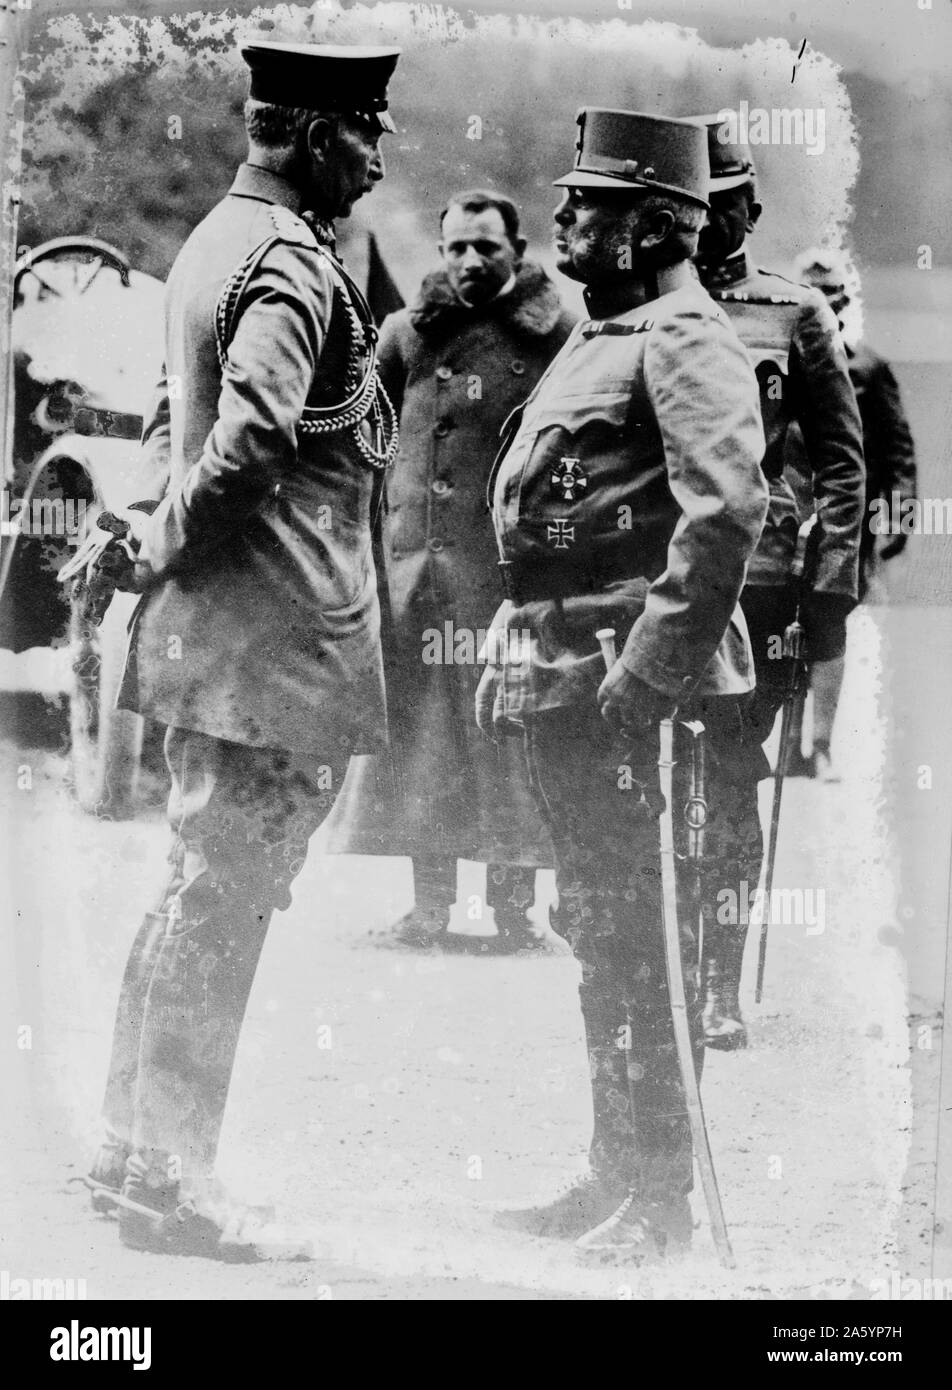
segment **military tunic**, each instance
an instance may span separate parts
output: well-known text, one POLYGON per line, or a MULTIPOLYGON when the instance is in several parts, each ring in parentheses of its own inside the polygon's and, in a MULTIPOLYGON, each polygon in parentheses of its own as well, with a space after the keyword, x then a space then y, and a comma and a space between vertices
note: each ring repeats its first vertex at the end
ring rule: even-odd
POLYGON ((815 574, 803 614, 812 656, 820 660, 842 654, 844 618, 857 599, 865 472, 860 418, 835 318, 821 293, 751 266, 743 250, 703 279, 715 300, 721 304, 752 357, 757 374, 766 441, 763 469, 770 488, 770 505, 763 535, 750 565, 742 602, 752 642, 759 689, 750 714, 759 741, 768 738, 786 689, 785 665, 773 656, 777 641, 792 618, 797 596, 790 590, 790 568, 795 550, 800 516, 792 485, 784 470, 789 458, 789 436, 796 431, 801 439, 814 507, 819 512, 821 529, 815 574))
POLYGON ((304 409, 340 400, 351 333, 340 291, 310 230, 296 215, 300 196, 283 178, 244 164, 226 198, 196 228, 171 269, 166 296, 166 357, 163 380, 145 435, 147 449, 167 455, 172 473, 166 495, 151 519, 141 553, 153 580, 137 611, 121 704, 164 723, 240 743, 341 757, 359 744, 369 750, 385 747, 384 695, 376 580, 371 549, 371 503, 375 480, 349 433, 305 435, 298 428, 304 409), (216 354, 215 315, 223 285, 250 251, 280 230, 284 237, 266 253, 248 287, 224 373, 216 354))
MULTIPOLYGON (((854 347, 847 343, 845 349, 862 425, 866 479, 864 520, 860 543, 860 600, 864 596, 876 564, 876 533, 871 523, 871 505, 880 498, 891 504, 892 492, 898 493, 901 502, 917 496, 917 473, 915 448, 896 378, 889 363, 865 342, 854 347)), ((789 442, 786 465, 802 510, 811 499, 811 473, 802 438, 798 431, 789 442)))
POLYGON ((579 703, 592 695, 604 673, 581 595, 602 596, 589 604, 593 616, 608 612, 617 598, 626 667, 659 692, 676 697, 746 694, 755 684, 738 597, 763 520, 766 489, 760 470, 749 466, 750 449, 763 438, 748 359, 726 317, 691 279, 646 307, 579 324, 527 402, 517 432, 493 482, 494 520, 503 570, 515 610, 504 617, 509 628, 532 633, 530 679, 520 680, 517 668, 507 668, 505 714, 510 718, 579 703), (572 619, 554 625, 525 604, 549 599, 574 598, 572 619))

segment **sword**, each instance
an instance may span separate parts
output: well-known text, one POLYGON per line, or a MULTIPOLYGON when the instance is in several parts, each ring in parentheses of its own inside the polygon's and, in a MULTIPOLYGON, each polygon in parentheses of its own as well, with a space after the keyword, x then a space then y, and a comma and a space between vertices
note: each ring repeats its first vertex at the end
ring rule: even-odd
POLYGON ((799 528, 796 551, 791 568, 791 577, 798 585, 797 605, 793 621, 784 629, 783 656, 788 662, 788 682, 782 710, 780 741, 774 777, 774 787, 764 880, 763 915, 760 927, 755 1002, 760 1005, 762 999, 768 934, 771 916, 772 887, 778 838, 783 784, 789 762, 792 729, 800 727, 800 721, 795 718, 805 699, 806 689, 804 677, 806 672, 804 631, 800 620, 804 593, 819 539, 818 516, 814 514, 799 528))
MULTIPOLYGON (((697 1160, 717 1254, 723 1266, 731 1270, 736 1265, 727 1230, 709 1142, 691 1040, 685 992, 677 904, 677 889, 673 808, 674 735, 675 715, 659 721, 659 781, 664 803, 659 819, 659 831, 662 889, 662 914, 666 970, 676 1048, 695 1155, 697 1160)), ((693 779, 691 800, 686 815, 695 856, 699 853, 707 806, 703 799, 703 771, 693 779)), ((614 629, 599 629, 596 634, 607 669, 611 669, 617 658, 614 629)), ((688 724, 686 728, 699 740, 704 726, 688 724)))

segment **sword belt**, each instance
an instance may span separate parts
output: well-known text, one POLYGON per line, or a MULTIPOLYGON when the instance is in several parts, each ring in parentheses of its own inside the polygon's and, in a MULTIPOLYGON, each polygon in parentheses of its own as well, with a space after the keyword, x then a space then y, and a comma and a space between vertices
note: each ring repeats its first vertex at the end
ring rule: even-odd
POLYGON ((630 556, 614 555, 610 552, 603 555, 591 555, 585 558, 583 568, 577 561, 570 564, 544 556, 498 562, 505 594, 517 606, 531 602, 562 599, 600 593, 610 584, 650 577, 640 573, 630 556))

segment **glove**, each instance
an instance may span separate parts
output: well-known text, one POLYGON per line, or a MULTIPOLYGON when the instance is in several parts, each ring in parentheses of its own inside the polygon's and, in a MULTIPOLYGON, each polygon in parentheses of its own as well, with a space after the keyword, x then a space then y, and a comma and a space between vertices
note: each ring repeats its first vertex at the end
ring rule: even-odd
POLYGON ((652 733, 661 719, 672 715, 675 705, 673 697, 663 695, 631 673, 619 660, 614 664, 601 683, 597 695, 600 711, 607 723, 616 730, 637 738, 644 738, 652 733))
POLYGON ((896 535, 886 544, 879 550, 879 555, 882 560, 887 561, 899 555, 905 549, 908 539, 908 534, 899 534, 896 535))
POLYGON ((495 734, 493 720, 493 711, 495 702, 497 669, 494 665, 487 665, 480 676, 475 696, 475 714, 477 726, 482 734, 495 742, 495 734))
POLYGON ((807 646, 806 650, 809 661, 827 661, 843 655, 846 645, 846 620, 855 605, 855 600, 845 595, 813 592, 804 601, 803 620, 807 646))

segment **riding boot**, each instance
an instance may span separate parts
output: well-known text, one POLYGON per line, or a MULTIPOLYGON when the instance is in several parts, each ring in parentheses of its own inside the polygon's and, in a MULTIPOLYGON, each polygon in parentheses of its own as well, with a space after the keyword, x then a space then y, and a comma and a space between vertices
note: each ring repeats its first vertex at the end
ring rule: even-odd
POLYGON ((704 977, 705 995, 703 1017, 704 1040, 707 1047, 726 1051, 746 1048, 747 1044, 747 1031, 740 1012, 739 995, 747 931, 745 927, 732 926, 727 928, 706 929, 708 936, 704 962, 704 977))
POLYGON ((593 1130, 589 1153, 591 1172, 611 1186, 621 1185, 626 1191, 638 1177, 637 1137, 633 1120, 632 1078, 629 1073, 630 1056, 625 1044, 630 1036, 629 1015, 624 1001, 615 994, 602 991, 590 985, 581 984, 579 991, 588 1055, 593 1107, 593 1130))
POLYGON ((583 983, 579 988, 588 1052, 592 1092, 594 1125, 589 1154, 590 1172, 574 1181, 551 1201, 531 1207, 498 1212, 495 1224, 533 1236, 574 1240, 604 1222, 622 1203, 632 1184, 637 1167, 628 1074, 628 1058, 625 1051, 627 1016, 623 1003, 583 983))

